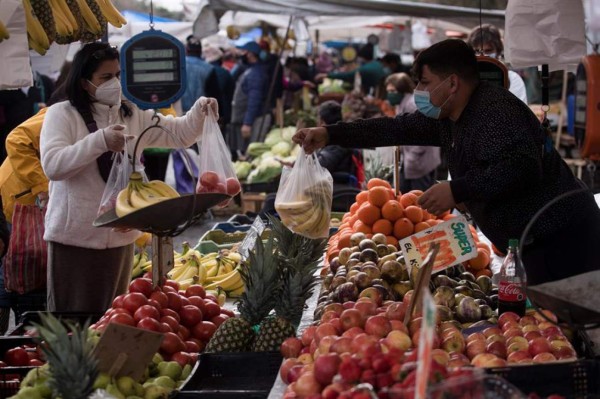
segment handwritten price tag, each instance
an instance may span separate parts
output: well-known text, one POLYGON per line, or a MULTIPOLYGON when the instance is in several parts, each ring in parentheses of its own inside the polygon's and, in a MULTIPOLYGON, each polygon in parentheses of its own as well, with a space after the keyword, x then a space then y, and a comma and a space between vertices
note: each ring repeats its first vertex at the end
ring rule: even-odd
POLYGON ((419 232, 400 241, 399 245, 403 252, 410 273, 413 265, 420 267, 423 263, 432 243, 437 243, 441 246, 436 258, 433 266, 432 273, 438 272, 452 266, 477 257, 477 249, 467 221, 464 215, 439 224, 430 229, 419 232))

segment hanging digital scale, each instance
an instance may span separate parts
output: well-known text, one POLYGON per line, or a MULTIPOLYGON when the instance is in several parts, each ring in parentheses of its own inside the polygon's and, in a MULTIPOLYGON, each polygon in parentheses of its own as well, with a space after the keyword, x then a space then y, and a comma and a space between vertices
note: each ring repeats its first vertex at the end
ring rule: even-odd
POLYGON ((577 69, 576 78, 575 107, 575 136, 581 148, 581 154, 582 158, 586 158, 596 161, 600 160, 600 54, 593 54, 583 58, 577 69))
POLYGON ((494 58, 483 55, 477 55, 476 57, 480 80, 488 82, 494 85, 500 86, 509 89, 510 83, 508 76, 508 69, 502 62, 494 58))
POLYGON ((142 109, 154 109, 168 107, 180 98, 184 93, 186 87, 185 56, 185 48, 179 40, 171 35, 158 30, 150 29, 134 36, 124 43, 121 52, 121 79, 124 96, 142 109))

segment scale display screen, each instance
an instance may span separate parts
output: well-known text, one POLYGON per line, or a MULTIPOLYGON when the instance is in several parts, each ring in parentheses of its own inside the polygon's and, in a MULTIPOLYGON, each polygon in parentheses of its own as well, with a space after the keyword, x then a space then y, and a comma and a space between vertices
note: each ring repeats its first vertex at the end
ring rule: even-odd
POLYGON ((509 87, 507 69, 501 62, 493 58, 485 56, 478 56, 477 58, 479 77, 481 81, 485 81, 491 84, 507 88, 509 87))
POLYGON ((152 109, 168 107, 182 96, 185 90, 185 50, 182 44, 176 38, 161 31, 151 30, 140 33, 133 37, 123 45, 121 57, 122 83, 124 95, 142 109, 152 109))

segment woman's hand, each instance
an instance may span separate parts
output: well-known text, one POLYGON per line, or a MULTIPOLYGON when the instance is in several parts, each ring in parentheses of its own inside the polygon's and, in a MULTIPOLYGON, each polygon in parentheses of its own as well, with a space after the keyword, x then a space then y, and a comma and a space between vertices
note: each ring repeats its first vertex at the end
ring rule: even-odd
POLYGON ((219 119, 219 114, 218 103, 216 99, 214 98, 204 97, 202 97, 199 99, 201 107, 201 111, 204 115, 208 115, 209 106, 210 108, 214 114, 217 120, 219 119))
POLYGON ((125 144, 126 140, 135 137, 127 134, 127 130, 126 126, 120 125, 112 125, 102 129, 102 130, 107 147, 110 151, 117 152, 123 151, 125 144))
POLYGON ((322 148, 327 145, 328 139, 328 135, 327 131, 325 127, 318 127, 314 128, 307 128, 299 129, 295 134, 292 139, 296 143, 302 146, 307 154, 311 154, 316 150, 322 148))

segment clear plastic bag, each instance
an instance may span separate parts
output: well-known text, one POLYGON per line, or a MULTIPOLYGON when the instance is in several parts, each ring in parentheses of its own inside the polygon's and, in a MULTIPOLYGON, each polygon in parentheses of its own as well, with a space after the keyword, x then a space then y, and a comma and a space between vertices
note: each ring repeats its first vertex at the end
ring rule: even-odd
POLYGON ((311 238, 328 237, 332 203, 333 179, 329 171, 321 166, 315 154, 306 155, 302 149, 294 166, 287 176, 281 178, 275 201, 275 207, 284 225, 296 233, 311 238))
POLYGON ((125 145, 125 151, 114 153, 112 166, 108 177, 98 211, 98 215, 103 214, 115 208, 117 197, 120 191, 127 187, 132 170, 132 164, 127 149, 127 145, 125 145))
MULTIPOLYGON (((217 121, 216 116, 211 107, 208 107, 208 114, 205 119, 201 140, 198 144, 199 150, 199 176, 196 191, 198 193, 220 193, 227 194, 233 197, 241 191, 241 186, 234 169, 231 159, 231 153, 225 142, 217 121)), ((219 205, 224 207, 231 201, 227 200, 219 205)))

